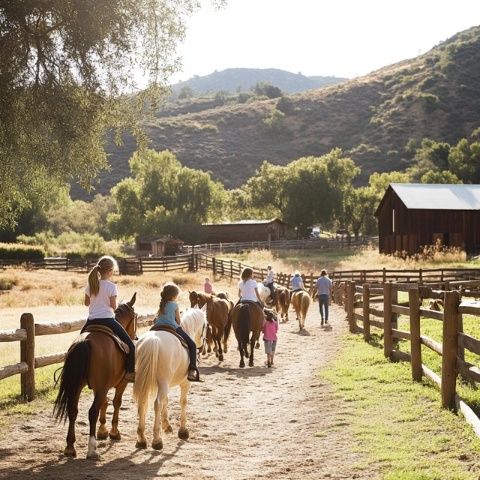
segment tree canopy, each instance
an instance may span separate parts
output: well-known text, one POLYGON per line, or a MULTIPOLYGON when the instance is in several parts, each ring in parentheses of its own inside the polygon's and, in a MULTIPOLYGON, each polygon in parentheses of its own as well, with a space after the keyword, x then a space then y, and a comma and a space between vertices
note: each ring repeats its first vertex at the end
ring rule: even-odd
POLYGON ((48 196, 52 183, 68 182, 75 179, 86 185, 107 163, 103 145, 107 128, 130 129, 139 135, 136 121, 146 104, 146 98, 154 102, 160 94, 159 87, 179 65, 174 49, 185 32, 185 18, 197 7, 197 0, 87 0, 67 2, 63 0, 3 1, 0 6, 0 183, 3 200, 0 204, 0 226, 13 223, 21 210, 32 203, 32 197, 39 201, 48 196), (149 86, 141 95, 126 95, 134 86, 132 80, 140 70, 148 80, 149 86))
POLYGON ((214 219, 220 217, 225 197, 225 192, 222 185, 212 181, 208 173, 184 167, 170 151, 158 152, 146 149, 134 154, 130 160, 132 176, 120 182, 112 191, 117 207, 117 213, 109 215, 109 227, 113 235, 119 238, 133 236, 137 234, 146 235, 173 234, 187 241, 199 240, 199 232, 198 225, 210 219, 214 219))

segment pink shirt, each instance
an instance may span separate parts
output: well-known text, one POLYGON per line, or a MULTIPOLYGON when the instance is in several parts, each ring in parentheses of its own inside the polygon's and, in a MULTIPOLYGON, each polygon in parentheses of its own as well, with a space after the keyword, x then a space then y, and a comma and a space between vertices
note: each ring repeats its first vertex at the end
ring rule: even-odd
POLYGON ((211 283, 207 282, 205 282, 204 285, 204 292, 208 294, 211 294, 213 290, 211 283))
POLYGON ((278 323, 275 321, 264 321, 263 325, 262 330, 264 334, 264 340, 271 341, 276 341, 277 339, 278 323))

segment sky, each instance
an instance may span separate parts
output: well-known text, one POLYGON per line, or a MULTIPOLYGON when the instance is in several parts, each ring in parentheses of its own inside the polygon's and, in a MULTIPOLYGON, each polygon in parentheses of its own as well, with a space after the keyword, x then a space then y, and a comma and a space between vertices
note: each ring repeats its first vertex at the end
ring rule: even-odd
POLYGON ((440 42, 463 30, 480 23, 480 0, 265 0, 227 0, 227 5, 218 11, 206 0, 202 0, 203 8, 188 19, 186 39, 178 49, 183 65, 183 69, 172 77, 172 83, 190 78, 194 75, 205 75, 217 70, 235 67, 264 68, 278 68, 306 75, 332 75, 351 78, 365 74, 392 63, 424 53, 440 42))

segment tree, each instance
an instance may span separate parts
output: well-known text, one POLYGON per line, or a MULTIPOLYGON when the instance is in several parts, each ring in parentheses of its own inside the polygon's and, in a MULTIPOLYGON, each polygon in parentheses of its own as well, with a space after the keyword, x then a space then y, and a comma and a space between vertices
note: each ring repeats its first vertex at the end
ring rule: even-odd
POLYGON ((351 182, 360 171, 351 159, 345 157, 340 149, 335 149, 322 157, 304 157, 297 160, 284 167, 274 165, 264 162, 255 176, 250 179, 244 187, 250 198, 252 207, 264 211, 271 209, 282 217, 282 219, 296 227, 300 235, 305 235, 312 224, 319 223, 324 224, 330 222, 341 212, 345 194, 351 187, 351 182))
POLYGON ((193 89, 190 86, 186 85, 182 87, 179 92, 178 97, 179 100, 191 99, 194 95, 193 89))
POLYGON ((139 234, 144 235, 157 234, 173 234, 187 241, 196 241, 199 237, 199 224, 211 218, 219 218, 224 207, 225 193, 222 185, 213 181, 208 173, 184 167, 170 151, 158 152, 146 149, 134 154, 130 160, 130 167, 133 177, 125 179, 112 189, 112 194, 116 202, 117 212, 109 215, 109 227, 114 237, 123 238, 139 234))
POLYGON ((449 167, 448 159, 451 146, 445 142, 437 142, 427 138, 424 138, 421 143, 421 146, 416 150, 412 166, 408 168, 408 173, 410 176, 412 181, 419 181, 424 174, 429 171, 440 171, 447 170, 449 167))
POLYGON ((281 97, 283 94, 280 88, 273 85, 262 82, 258 83, 257 83, 253 89, 255 94, 259 96, 266 96, 271 99, 281 97))
POLYGON ((458 184, 462 182, 455 174, 447 170, 440 171, 434 170, 429 170, 422 175, 421 180, 420 178, 421 183, 440 184, 458 184))
POLYGON ((448 161, 450 169, 458 178, 467 183, 480 183, 480 141, 469 142, 466 138, 460 140, 457 144, 451 148, 448 158, 448 161))
POLYGON ((45 201, 52 183, 64 183, 76 179, 86 186, 107 163, 103 146, 106 129, 131 129, 141 141, 138 119, 148 102, 157 102, 162 91, 159 87, 178 66, 175 50, 178 41, 184 37, 186 16, 197 6, 197 0, 86 0, 71 2, 60 0, 3 1, 0 6, 0 165, 0 188, 2 195, 0 206, 0 225, 13 224, 21 211, 36 201, 45 201), (142 69, 149 81, 149 87, 140 95, 123 95, 133 87, 134 69, 142 69))

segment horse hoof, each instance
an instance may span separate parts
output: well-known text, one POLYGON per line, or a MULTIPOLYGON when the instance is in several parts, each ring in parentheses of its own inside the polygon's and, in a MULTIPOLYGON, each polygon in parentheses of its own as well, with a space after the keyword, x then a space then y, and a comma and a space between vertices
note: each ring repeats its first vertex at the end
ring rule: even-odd
POLYGON ((98 460, 100 457, 98 453, 97 452, 93 452, 91 453, 87 453, 87 454, 86 458, 90 460, 98 460))
POLYGON ((173 431, 173 429, 171 425, 169 425, 164 428, 164 432, 168 433, 172 433, 173 431))
POLYGON ((188 429, 185 428, 185 429, 180 428, 178 432, 178 437, 183 440, 187 440, 189 437, 189 433, 188 429))
POLYGON ((100 431, 100 429, 97 433, 97 440, 106 440, 108 437, 108 431, 104 430, 100 431))
POLYGON ((64 451, 64 455, 68 457, 76 457, 76 451, 74 447, 66 447, 64 451))
POLYGON ((245 363, 243 362, 242 361, 239 365, 240 368, 244 368, 245 367, 245 363))
POLYGON ((111 431, 109 434, 110 439, 116 441, 117 441, 121 440, 121 436, 120 432, 112 433, 111 431))
POLYGON ((254 366, 253 360, 252 362, 249 362, 249 366, 252 367, 254 366))
POLYGON ((224 359, 223 355, 219 355, 219 361, 223 361, 224 359))
POLYGON ((163 442, 162 440, 152 441, 152 448, 156 450, 162 450, 163 448, 163 442))
POLYGON ((147 448, 147 444, 145 440, 141 441, 137 441, 135 447, 138 449, 145 449, 147 448))

